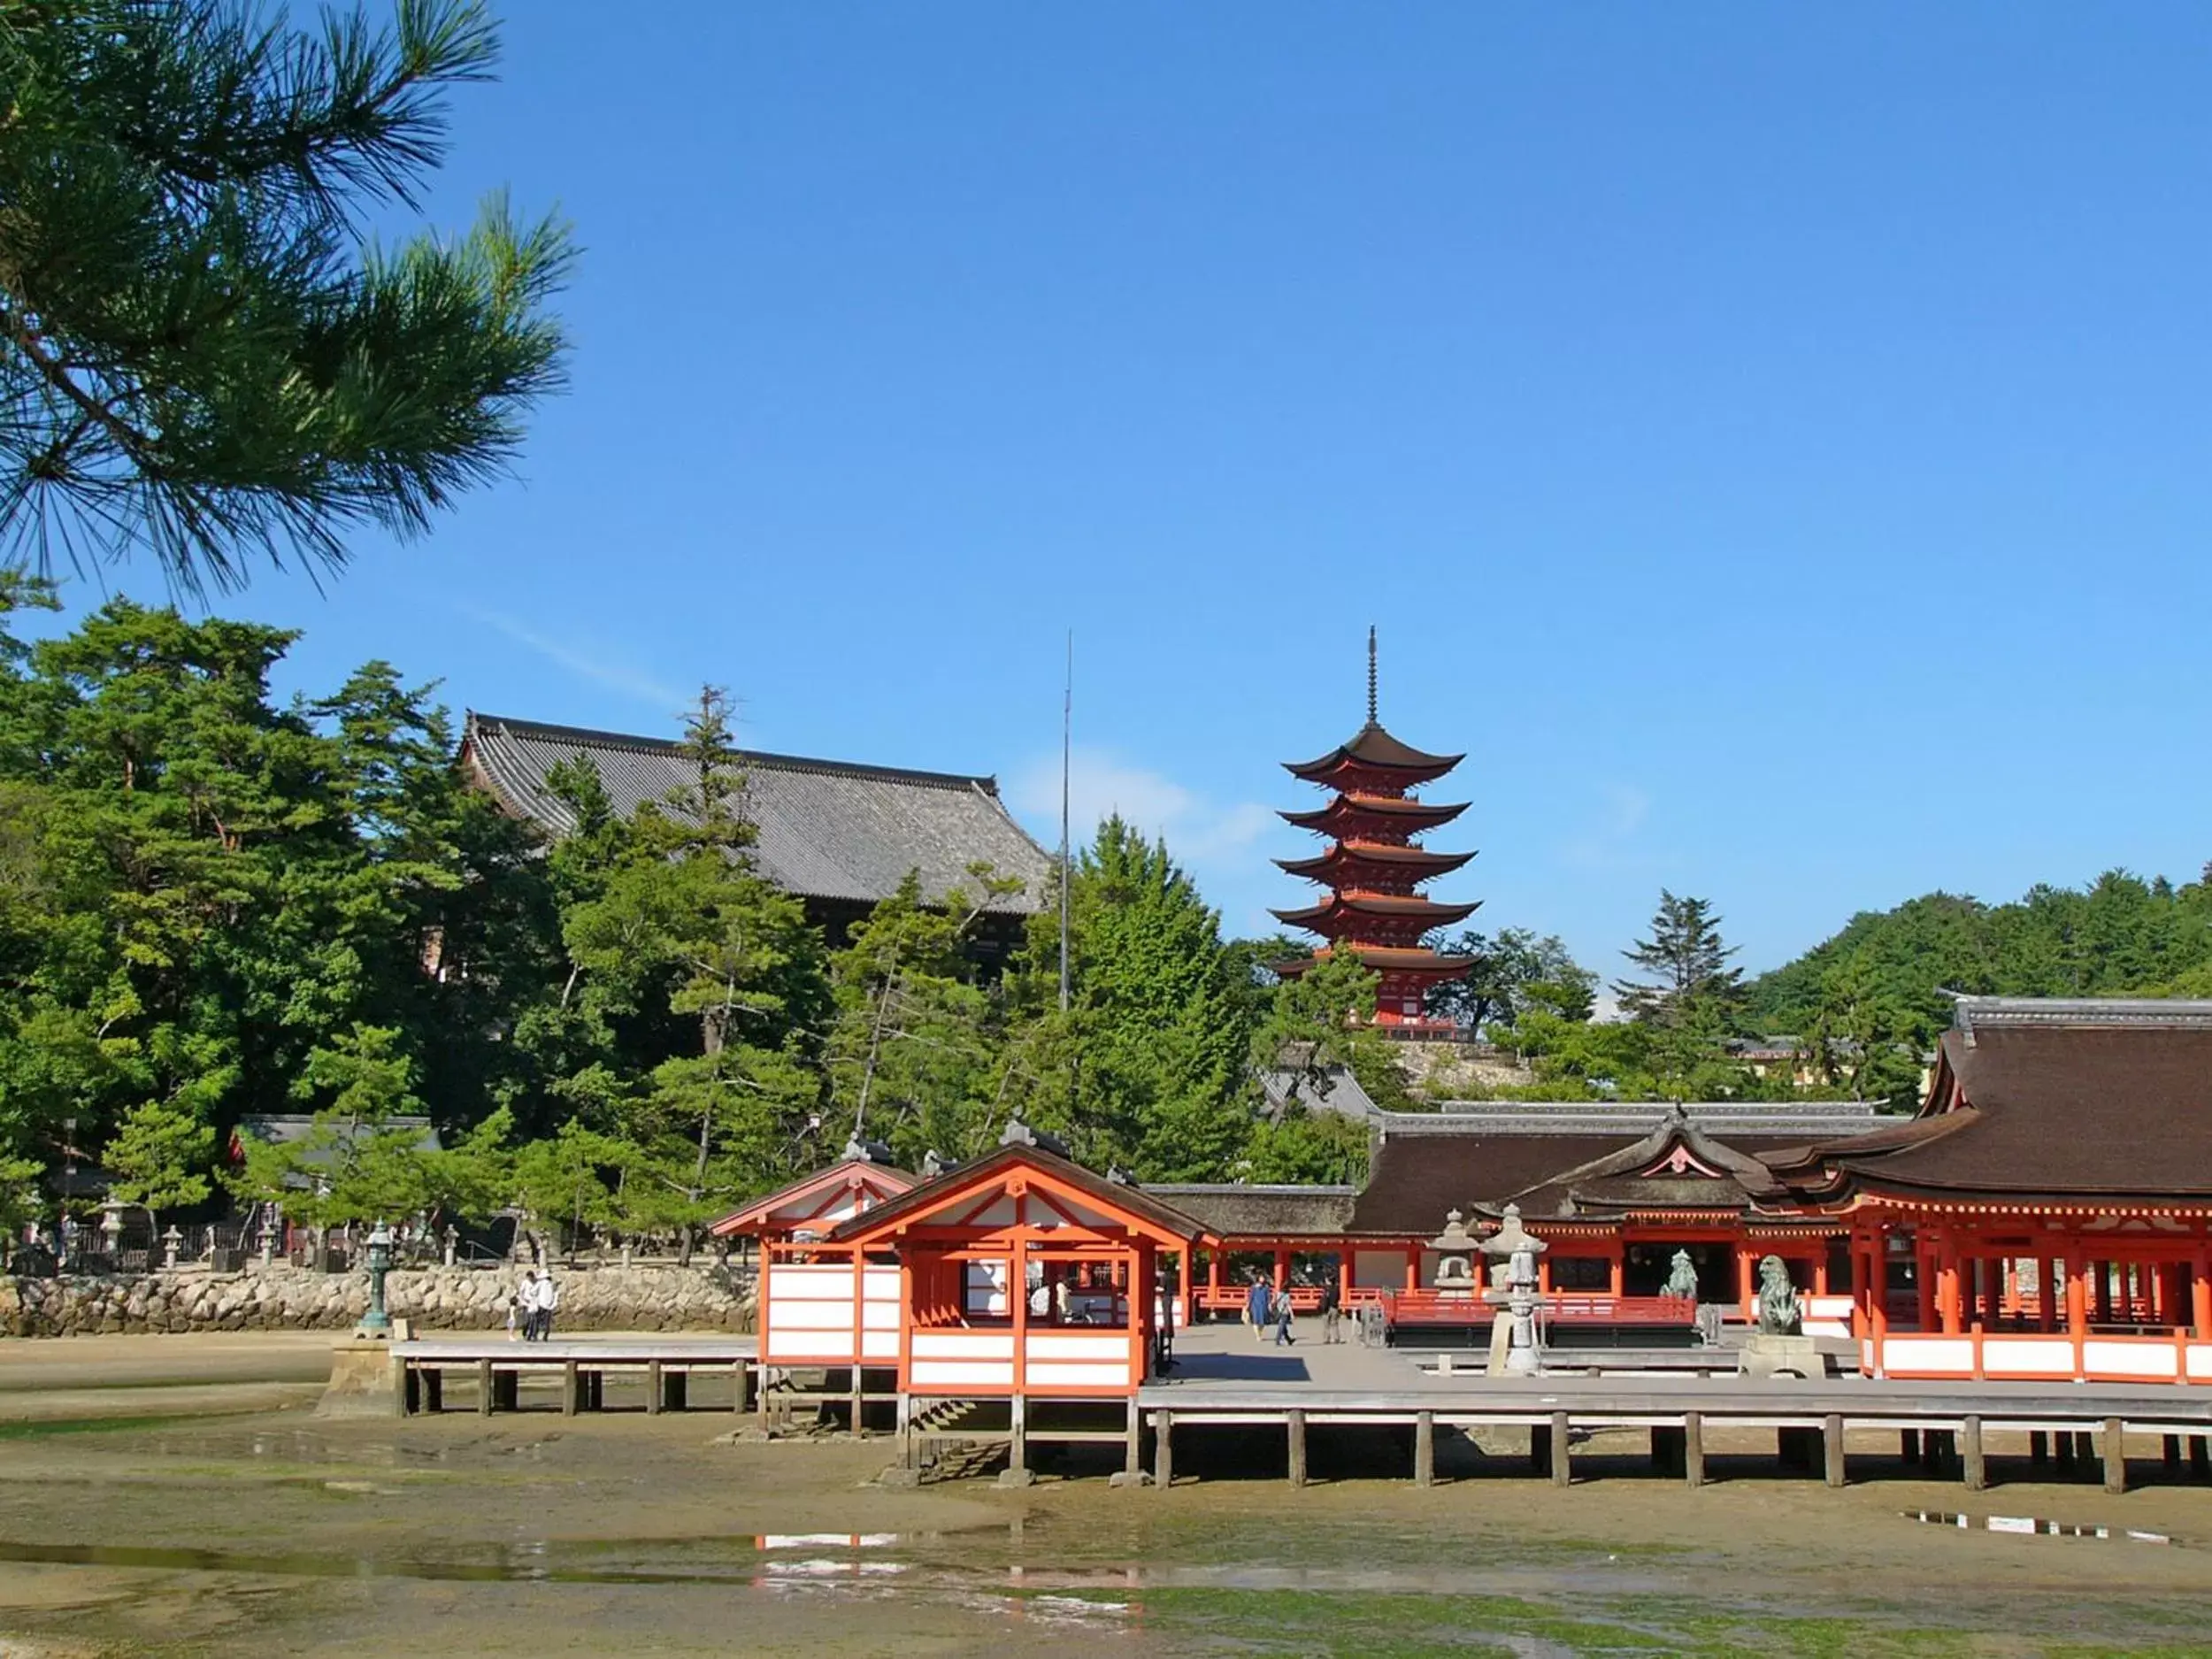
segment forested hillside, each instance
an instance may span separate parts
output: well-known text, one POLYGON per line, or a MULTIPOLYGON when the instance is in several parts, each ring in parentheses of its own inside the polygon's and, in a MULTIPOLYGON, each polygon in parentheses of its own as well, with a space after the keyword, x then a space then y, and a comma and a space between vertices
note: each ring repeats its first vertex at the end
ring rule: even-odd
POLYGON ((1926 1046, 1949 1020, 1950 1003, 1940 991, 2026 995, 2212 995, 2212 866, 2198 880, 2177 887, 2163 877, 2147 880, 2117 869, 2108 872, 2083 890, 2039 885, 2016 902, 1994 904, 1943 892, 1923 895, 1884 912, 1862 912, 1831 938, 1794 961, 1750 981, 1747 1005, 1755 1025, 1767 1033, 1802 1033, 1813 1027, 1843 981, 1855 981, 1901 1012, 1905 1035, 1926 1046))

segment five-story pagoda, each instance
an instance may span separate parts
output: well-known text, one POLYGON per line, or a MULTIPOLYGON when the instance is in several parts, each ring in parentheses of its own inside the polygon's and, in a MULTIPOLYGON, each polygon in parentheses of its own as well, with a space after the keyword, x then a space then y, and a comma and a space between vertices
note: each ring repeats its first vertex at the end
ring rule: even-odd
POLYGON ((1429 986, 1465 974, 1473 959, 1444 956, 1423 942, 1432 930, 1461 921, 1479 906, 1478 902, 1441 903, 1421 895, 1423 883, 1463 866, 1475 854, 1430 851, 1416 844, 1416 836, 1457 818, 1465 805, 1425 803, 1411 792, 1450 772, 1463 757, 1431 755, 1390 735, 1377 720, 1376 641, 1370 628, 1367 721, 1351 739, 1317 759, 1286 766, 1293 775, 1333 792, 1328 805, 1315 810, 1281 814, 1288 822, 1327 837, 1330 844, 1317 857, 1276 861, 1282 869, 1327 888, 1326 899, 1314 906, 1273 912, 1286 924, 1317 933, 1326 941, 1311 958, 1277 964, 1278 972, 1290 976, 1337 951, 1348 951, 1379 976, 1376 1025, 1400 1029, 1425 1027, 1425 993, 1429 986))

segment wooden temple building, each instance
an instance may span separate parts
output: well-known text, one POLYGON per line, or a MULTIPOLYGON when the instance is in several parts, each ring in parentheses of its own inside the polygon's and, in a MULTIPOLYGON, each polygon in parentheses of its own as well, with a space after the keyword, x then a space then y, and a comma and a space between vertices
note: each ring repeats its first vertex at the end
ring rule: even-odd
MULTIPOLYGON (((739 757, 745 781, 742 809, 757 833, 752 854, 762 876, 804 902, 810 919, 835 940, 913 872, 931 902, 970 880, 970 866, 980 864, 1024 883, 1022 891, 992 901, 975 934, 978 956, 997 962, 1018 944, 1025 918, 1041 908, 1050 894, 1053 861, 1018 826, 1000 800, 995 779, 748 751, 739 757)), ((594 767, 616 810, 626 817, 645 802, 658 802, 695 782, 680 746, 671 741, 469 711, 460 757, 465 773, 507 812, 555 838, 574 831, 573 813, 548 784, 553 767, 580 759, 594 767)))
POLYGON ((1277 862, 1286 872, 1320 885, 1327 895, 1313 905, 1273 912, 1285 924, 1321 935, 1325 941, 1313 956, 1275 964, 1277 972, 1288 977, 1337 952, 1350 953, 1379 976, 1375 1025, 1394 1035, 1450 1034, 1450 1025, 1429 1020, 1425 995, 1431 986, 1462 976, 1473 965, 1471 958, 1443 956, 1426 942, 1428 933, 1465 919, 1479 904, 1439 902, 1420 893, 1425 883, 1460 869, 1476 855, 1428 850, 1416 838, 1459 817, 1466 805, 1425 803, 1413 791, 1450 772, 1463 757, 1433 755, 1415 749, 1389 733, 1378 721, 1375 633, 1370 629, 1367 719, 1350 739, 1314 760, 1286 764, 1293 776, 1331 791, 1331 800, 1321 809, 1281 813, 1289 823, 1325 836, 1328 845, 1317 856, 1277 862))
POLYGON ((1368 1179, 1357 1187, 1131 1184, 1092 1172, 1018 1124, 988 1156, 917 1174, 887 1169, 865 1149, 725 1219, 715 1231, 759 1244, 762 1365, 849 1368, 852 1388, 916 1410, 930 1399, 1125 1401, 1162 1371, 1174 1331, 1192 1319, 1234 1315, 1256 1276, 1310 1310, 1328 1286, 1386 1333, 1437 1294, 1440 1235, 1455 1210, 1475 1234, 1494 1230, 1509 1203, 1546 1246, 1540 1293, 1548 1319, 1601 1341, 1607 1328, 1690 1325, 1664 1293, 1677 1252, 1688 1254, 1701 1303, 1731 1323, 1753 1317, 1758 1262, 1780 1256, 1801 1294, 1808 1330, 1863 1374, 1899 1379, 2197 1384, 2212 1382, 2212 1003, 1963 999, 1919 1113, 1889 1118, 1860 1102, 1467 1103, 1431 1114, 1379 1114, 1368 1179))

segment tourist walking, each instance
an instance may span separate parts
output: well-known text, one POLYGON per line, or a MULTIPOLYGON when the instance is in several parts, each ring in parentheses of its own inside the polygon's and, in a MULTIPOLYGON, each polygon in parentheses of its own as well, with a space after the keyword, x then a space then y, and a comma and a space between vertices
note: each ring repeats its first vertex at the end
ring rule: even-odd
POLYGON ((539 1341, 549 1340, 553 1332, 558 1303, 558 1292, 551 1272, 548 1270, 541 1272, 537 1283, 537 1306, 539 1313, 539 1341))
POLYGON ((1264 1342, 1267 1332, 1270 1303, 1270 1290, 1266 1281, 1256 1276, 1251 1282, 1247 1296, 1246 1320, 1254 1331, 1256 1341, 1264 1342))
POLYGON ((1273 1308, 1276 1344, 1279 1346, 1292 1346, 1294 1339, 1290 1335, 1294 1316, 1293 1305, 1289 1291, 1286 1287, 1276 1292, 1273 1308))
POLYGON ((534 1343, 538 1338, 537 1270, 534 1268, 526 1271, 515 1299, 520 1317, 522 1340, 534 1343))
POLYGON ((1323 1286, 1319 1307, 1323 1329, 1322 1340, 1325 1345, 1340 1343, 1340 1310, 1338 1286, 1333 1279, 1323 1286))

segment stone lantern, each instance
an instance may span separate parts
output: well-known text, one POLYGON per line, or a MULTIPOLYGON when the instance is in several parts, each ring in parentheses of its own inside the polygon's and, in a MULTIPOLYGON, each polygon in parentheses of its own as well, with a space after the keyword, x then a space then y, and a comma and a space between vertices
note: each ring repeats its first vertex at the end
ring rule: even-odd
POLYGON ((165 1271, 174 1271, 178 1265, 182 1236, 177 1226, 173 1223, 161 1236, 165 1250, 164 1267, 165 1271))
POLYGON ((1440 1257, 1433 1288, 1445 1295, 1471 1297, 1479 1286, 1471 1263, 1483 1247, 1479 1240, 1465 1230, 1463 1212, 1455 1209, 1448 1211, 1446 1228, 1439 1236, 1429 1241, 1428 1248, 1438 1252, 1440 1257))
POLYGON ((374 1225, 366 1241, 369 1293, 368 1307, 356 1330, 357 1337, 382 1338, 390 1335, 391 1323, 385 1304, 385 1284, 392 1263, 392 1235, 385 1222, 380 1218, 374 1225))
POLYGON ((1485 1299, 1502 1308, 1509 1320, 1509 1344, 1502 1367, 1507 1374, 1533 1375, 1539 1370, 1533 1317, 1538 1304, 1536 1257, 1547 1249, 1546 1243, 1524 1231, 1517 1205, 1509 1203, 1504 1209, 1499 1232, 1480 1242, 1480 1252, 1506 1268, 1503 1286, 1487 1291, 1485 1299))
POLYGON ((120 1241, 124 1228, 123 1213, 125 1207, 119 1201, 111 1196, 103 1204, 100 1228, 105 1245, 105 1252, 110 1263, 110 1271, 117 1271, 120 1264, 120 1241))
POLYGON ((442 1236, 443 1249, 442 1260, 444 1267, 452 1268, 456 1264, 459 1236, 457 1225, 449 1222, 444 1229, 442 1236))

